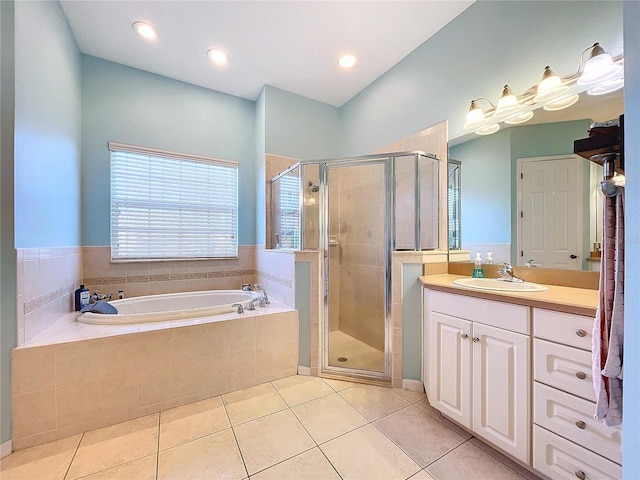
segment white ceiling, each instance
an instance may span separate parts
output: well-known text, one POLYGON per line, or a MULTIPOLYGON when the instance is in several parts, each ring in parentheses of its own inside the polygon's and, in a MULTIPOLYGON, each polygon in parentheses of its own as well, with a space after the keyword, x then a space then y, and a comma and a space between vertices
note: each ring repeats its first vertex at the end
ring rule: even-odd
POLYGON ((414 1, 396 0, 386 1, 115 1, 68 0, 61 3, 82 52, 90 55, 251 100, 255 100, 265 84, 335 106, 341 106, 410 53, 472 4, 474 0, 414 1), (147 21, 159 30, 159 40, 154 43, 145 42, 134 33, 131 26, 134 21, 147 21), (207 59, 207 51, 213 47, 222 48, 229 54, 230 62, 225 68, 217 67, 207 59), (338 56, 353 53, 359 62, 346 72, 337 65, 338 56))

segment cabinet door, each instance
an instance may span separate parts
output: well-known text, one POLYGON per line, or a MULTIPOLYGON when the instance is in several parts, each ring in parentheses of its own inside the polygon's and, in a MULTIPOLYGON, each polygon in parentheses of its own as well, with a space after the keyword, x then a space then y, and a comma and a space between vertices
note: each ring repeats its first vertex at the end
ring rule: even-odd
POLYGON ((529 463, 529 437, 530 421, 529 406, 530 386, 529 363, 529 344, 530 340, 528 336, 480 324, 473 323, 473 431, 493 444, 525 463, 529 463))
POLYGON ((429 402, 437 409, 462 425, 471 428, 471 386, 470 382, 471 364, 471 322, 430 311, 429 326, 429 402))

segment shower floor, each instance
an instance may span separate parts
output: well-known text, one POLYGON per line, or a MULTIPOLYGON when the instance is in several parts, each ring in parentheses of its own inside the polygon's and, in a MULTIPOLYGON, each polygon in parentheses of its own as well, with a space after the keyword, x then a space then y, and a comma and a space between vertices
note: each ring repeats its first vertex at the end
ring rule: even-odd
POLYGON ((384 372, 384 352, 379 350, 339 330, 330 331, 329 346, 329 365, 371 371, 384 372), (340 357, 348 359, 345 361, 338 361, 340 357))

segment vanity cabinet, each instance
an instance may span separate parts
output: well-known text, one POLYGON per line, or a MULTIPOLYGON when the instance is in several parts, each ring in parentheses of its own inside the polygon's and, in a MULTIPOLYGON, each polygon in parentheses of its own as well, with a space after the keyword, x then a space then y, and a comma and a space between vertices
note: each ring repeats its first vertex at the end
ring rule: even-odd
POLYGON ((621 429, 617 427, 608 427, 593 418, 595 410, 595 396, 592 379, 591 353, 593 318, 533 308, 533 327, 534 337, 533 350, 534 380, 533 403, 533 468, 553 479, 621 479, 621 429))
POLYGON ((528 308, 521 306, 441 292, 425 290, 425 336, 427 353, 425 359, 426 386, 430 403, 448 417, 473 431, 476 436, 480 437, 525 463, 529 462, 530 415, 529 410, 530 385, 529 364, 530 346, 528 308))

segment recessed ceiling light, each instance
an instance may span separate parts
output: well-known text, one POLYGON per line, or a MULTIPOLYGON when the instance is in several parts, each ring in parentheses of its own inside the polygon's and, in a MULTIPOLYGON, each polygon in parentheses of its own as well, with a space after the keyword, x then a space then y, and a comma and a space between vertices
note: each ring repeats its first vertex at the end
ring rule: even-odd
POLYGON ((132 27, 135 33, 147 40, 152 41, 158 39, 158 32, 156 28, 152 25, 145 22, 139 21, 134 23, 133 23, 132 27))
POLYGON ((339 65, 344 68, 350 68, 355 65, 356 61, 356 58, 352 55, 345 55, 341 57, 340 57, 338 61, 339 65))
POLYGON ((229 58, 227 53, 220 49, 210 49, 208 52, 208 56, 210 60, 219 65, 223 65, 229 62, 229 58))

